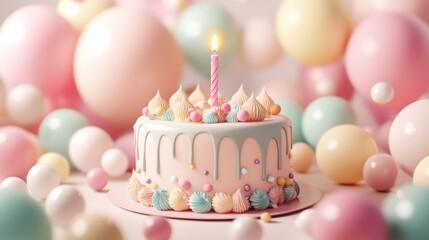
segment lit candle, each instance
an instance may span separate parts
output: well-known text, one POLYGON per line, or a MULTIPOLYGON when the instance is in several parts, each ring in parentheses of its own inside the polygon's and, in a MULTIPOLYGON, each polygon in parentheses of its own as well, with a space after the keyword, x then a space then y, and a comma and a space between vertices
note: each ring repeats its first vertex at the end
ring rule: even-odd
POLYGON ((218 46, 216 35, 215 35, 212 40, 212 47, 213 53, 211 56, 211 93, 210 102, 212 107, 217 107, 219 106, 218 97, 218 58, 219 58, 216 52, 217 52, 218 46))

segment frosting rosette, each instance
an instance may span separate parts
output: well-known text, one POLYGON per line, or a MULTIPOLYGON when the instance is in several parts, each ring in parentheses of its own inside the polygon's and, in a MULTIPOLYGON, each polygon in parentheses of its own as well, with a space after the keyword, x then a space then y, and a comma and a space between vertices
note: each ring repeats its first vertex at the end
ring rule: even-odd
POLYGON ((189 201, 188 201, 190 194, 178 188, 177 188, 170 191, 169 195, 168 202, 171 208, 176 211, 185 211, 189 209, 189 201))
POLYGON ((300 189, 299 185, 296 180, 293 179, 293 185, 296 191, 297 195, 298 197, 300 193, 300 189))
POLYGON ((253 208, 257 210, 261 210, 265 209, 269 206, 270 202, 269 198, 267 194, 264 190, 260 189, 256 189, 252 194, 250 198, 250 203, 253 208))
POLYGON ((153 206, 152 202, 152 198, 154 193, 153 190, 145 186, 138 192, 138 202, 146 206, 153 206))
POLYGON ((265 119, 266 115, 266 111, 263 105, 257 101, 253 94, 253 92, 251 96, 245 103, 242 104, 242 109, 247 111, 248 113, 249 111, 249 117, 248 121, 262 121, 265 119))
POLYGON ((164 114, 164 113, 168 108, 168 104, 161 96, 159 91, 158 89, 156 96, 151 99, 148 104, 148 108, 150 113, 158 117, 164 114))
POLYGON ((181 101, 182 101, 182 99, 186 98, 186 94, 183 90, 181 85, 180 88, 171 96, 169 100, 169 104, 170 108, 174 109, 174 106, 181 101))
POLYGON ((209 124, 218 123, 218 119, 217 114, 210 110, 208 110, 204 112, 203 117, 203 122, 209 124))
POLYGON ((266 112, 266 117, 270 117, 271 115, 270 110, 272 105, 276 104, 275 103, 272 98, 268 95, 264 87, 261 91, 256 98, 259 103, 265 108, 266 112))
POLYGON ((200 88, 200 85, 197 85, 196 89, 190 94, 188 99, 194 106, 197 105, 198 102, 201 102, 206 101, 206 97, 200 88))
POLYGON ((169 195, 168 196, 168 191, 164 189, 158 189, 153 193, 152 200, 152 206, 158 210, 169 210, 171 209, 168 203, 169 195))
POLYGON ((269 189, 268 194, 270 201, 275 204, 281 204, 284 202, 285 198, 284 192, 282 187, 278 186, 274 186, 269 189))
POLYGON ((192 193, 189 199, 189 206, 192 211, 198 213, 205 213, 210 211, 212 206, 211 207, 211 203, 209 195, 206 193, 197 191, 192 193))
POLYGON ((169 107, 161 117, 160 119, 164 121, 174 121, 174 114, 173 112, 169 107))
POLYGON ((285 186, 283 190, 284 191, 285 201, 285 202, 289 202, 293 200, 297 197, 297 193, 295 189, 292 185, 287 185, 289 186, 285 186))
POLYGON ((129 195, 134 201, 138 201, 138 194, 139 192, 144 186, 140 181, 136 172, 133 170, 132 176, 130 178, 128 184, 128 191, 129 195))
POLYGON ((240 189, 238 189, 232 196, 233 204, 232 211, 235 213, 242 213, 247 211, 250 207, 250 203, 248 197, 245 196, 244 192, 240 189))
POLYGON ((236 93, 235 92, 231 98, 230 102, 229 102, 231 106, 232 106, 236 104, 240 104, 241 105, 246 102, 249 98, 247 94, 245 92, 243 88, 243 87, 242 83, 239 89, 238 89, 236 93))
POLYGON ((174 117, 174 121, 183 122, 189 117, 190 112, 194 107, 188 100, 186 97, 183 97, 178 103, 174 105, 173 109, 174 117))
POLYGON ((220 213, 228 213, 232 211, 233 205, 233 200, 231 195, 226 193, 221 192, 217 192, 214 196, 212 200, 212 206, 215 212, 220 213))
POLYGON ((238 110, 232 110, 227 114, 226 118, 226 121, 230 123, 234 123, 238 122, 237 115, 238 110))

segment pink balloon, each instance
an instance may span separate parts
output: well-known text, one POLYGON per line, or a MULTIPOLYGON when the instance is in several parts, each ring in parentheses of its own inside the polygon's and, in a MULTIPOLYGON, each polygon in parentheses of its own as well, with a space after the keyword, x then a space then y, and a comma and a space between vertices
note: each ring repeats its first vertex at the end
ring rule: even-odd
POLYGON ((35 144, 28 133, 24 130, 20 128, 11 126, 5 127, 0 127, 0 179, 3 179, 14 176, 24 179, 31 168, 37 161, 38 155, 38 150, 35 144))
POLYGON ((132 131, 125 133, 117 138, 115 141, 115 148, 117 148, 123 151, 127 156, 129 161, 128 170, 128 171, 132 171, 135 167, 136 162, 134 142, 134 134, 132 131))
POLYGON ((412 176, 416 167, 423 158, 429 156, 429 99, 420 100, 413 103, 404 108, 394 119, 389 132, 389 146, 392 157, 398 162, 400 167, 409 175, 412 176))
POLYGON ((170 225, 167 219, 160 217, 155 216, 147 220, 144 229, 144 235, 147 240, 166 240, 170 239, 171 234, 172 230, 170 225))
POLYGON ((378 129, 375 135, 375 138, 379 149, 385 151, 386 153, 390 153, 389 146, 389 134, 390 130, 393 120, 387 120, 389 121, 385 121, 378 129))
POLYGON ((299 80, 301 84, 308 101, 311 101, 317 98, 325 96, 338 96, 343 98, 347 100, 350 100, 354 92, 353 86, 351 84, 347 74, 343 59, 332 64, 321 66, 312 67, 308 67, 302 66, 300 74, 300 78, 299 80))
POLYGON ((388 238, 388 226, 378 206, 367 196, 361 193, 348 190, 341 190, 329 194, 323 197, 321 201, 315 206, 311 227, 311 231, 312 235, 315 240, 331 240, 348 239, 371 240, 375 239, 384 240, 388 238))
POLYGON ((355 18, 359 21, 370 15, 375 13, 382 12, 390 11, 397 12, 414 15, 422 18, 425 22, 429 23, 429 1, 425 0, 372 0, 354 0, 354 8, 355 18))
POLYGON ((267 93, 274 99, 278 99, 283 98, 290 100, 296 103, 300 106, 304 108, 306 107, 309 102, 306 98, 302 93, 302 89, 300 85, 286 79, 272 79, 267 81, 266 81, 264 85, 266 88, 267 93))
POLYGON ((389 191, 395 184, 396 179, 398 174, 398 168, 396 163, 390 155, 386 154, 377 154, 372 156, 365 162, 364 169, 363 173, 365 182, 372 188, 377 191, 389 191))
POLYGON ((159 89, 162 95, 166 99, 176 91, 180 83, 184 61, 180 48, 171 34, 161 23, 149 13, 140 9, 115 7, 101 13, 87 26, 80 37, 76 51, 75 64, 76 83, 80 94, 85 104, 102 118, 118 126, 130 129, 140 114, 142 109, 159 89))
POLYGON ((93 168, 87 173, 86 178, 88 186, 92 188, 93 190, 97 191, 101 191, 107 184, 109 180, 108 175, 100 168, 93 168))
POLYGON ((349 42, 346 53, 346 68, 353 86, 358 93, 367 99, 371 99, 370 93, 372 88, 376 83, 383 82, 391 85, 394 89, 394 95, 393 99, 390 103, 383 105, 383 108, 393 110, 397 112, 410 103, 418 99, 426 90, 429 86, 429 67, 429 32, 427 27, 423 21, 415 17, 405 15, 398 13, 381 13, 369 17, 363 21, 357 26, 352 35, 349 42))
POLYGON ((2 26, 0 33, 0 72, 6 85, 9 88, 16 85, 26 83, 35 85, 47 95, 53 97, 61 95, 63 90, 69 88, 73 83, 73 59, 75 47, 78 37, 77 32, 70 26, 68 22, 59 15, 54 8, 41 5, 34 5, 21 8, 8 17, 2 26))

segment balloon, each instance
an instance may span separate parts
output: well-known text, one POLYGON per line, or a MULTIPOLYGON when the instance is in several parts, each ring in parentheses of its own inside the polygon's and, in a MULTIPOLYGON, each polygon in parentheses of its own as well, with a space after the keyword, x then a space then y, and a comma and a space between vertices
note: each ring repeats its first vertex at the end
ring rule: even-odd
POLYGON ((369 157, 377 153, 377 147, 375 142, 367 132, 361 128, 354 125, 342 125, 332 128, 324 133, 317 144, 316 153, 316 159, 319 167, 322 173, 329 178, 340 184, 355 184, 363 179, 363 169, 365 163, 369 157))
POLYGON ((293 101, 286 99, 282 98, 280 99, 276 99, 275 102, 281 106, 281 110, 280 114, 288 117, 291 121, 293 126, 292 131, 292 142, 295 143, 300 142, 304 142, 305 140, 303 136, 301 124, 303 111, 301 107, 296 103, 293 101))
POLYGON ((73 57, 78 35, 74 29, 53 9, 49 7, 41 5, 31 5, 18 10, 8 17, 3 24, 0 33, 0 72, 7 87, 10 88, 19 84, 32 84, 38 88, 45 94, 49 96, 54 97, 61 95, 62 91, 73 85, 73 57))
POLYGON ((68 227, 65 236, 65 240, 107 240, 105 239, 114 240, 120 240, 124 239, 120 230, 117 226, 115 222, 108 218, 99 214, 91 213, 93 214, 84 213, 77 216, 71 223, 68 227))
POLYGON ((236 240, 258 240, 262 239, 263 231, 262 227, 258 222, 258 221, 250 217, 239 217, 234 220, 231 225, 229 231, 229 238, 227 239, 236 240))
POLYGON ((277 11, 276 24, 276 31, 281 45, 285 51, 289 53, 291 57, 306 65, 322 65, 331 63, 341 58, 344 54, 349 36, 352 30, 352 24, 346 11, 338 1, 332 0, 319 1, 305 0, 289 0, 283 2, 277 11))
POLYGON ((306 234, 311 235, 311 225, 314 213, 314 209, 310 208, 305 210, 304 210, 298 214, 298 215, 295 220, 295 227, 303 232, 308 233, 306 234))
POLYGON ((401 240, 406 240, 410 239, 417 240, 426 240, 429 233, 429 229, 427 225, 429 218, 429 206, 426 201, 429 197, 429 189, 425 186, 415 186, 407 185, 409 186, 404 186, 388 195, 382 203, 382 208, 385 219, 388 221, 390 233, 390 239, 401 240))
POLYGON ((77 46, 75 57, 75 71, 78 90, 85 104, 98 115, 104 119, 123 128, 131 128, 139 115, 143 106, 147 104, 159 88, 163 96, 169 96, 175 92, 180 82, 184 62, 180 49, 169 32, 150 14, 142 10, 127 8, 116 7, 107 10, 95 17, 82 33, 77 46))
POLYGON ((305 96, 302 92, 301 86, 295 82, 284 79, 271 79, 263 82, 267 92, 274 99, 286 99, 292 101, 296 105, 301 108, 307 107, 308 102, 305 96))
POLYGON ((96 191, 100 191, 108 184, 109 178, 107 174, 100 168, 94 168, 89 171, 88 172, 86 176, 88 186, 92 188, 92 189, 96 191))
POLYGON ((390 155, 386 154, 377 154, 370 157, 365 163, 363 171, 364 180, 370 187, 377 191, 389 191, 395 184, 396 179, 398 174, 398 168, 395 161, 390 155))
POLYGON ((92 169, 92 168, 101 167, 101 160, 102 156, 106 151, 114 146, 114 143, 112 139, 103 129, 97 127, 91 126, 87 126, 89 127, 84 127, 75 132, 71 138, 69 144, 69 152, 71 161, 72 161, 77 169, 85 173, 92 169))
POLYGON ((5 189, 9 189, 21 191, 21 192, 26 193, 28 192, 26 182, 20 178, 16 177, 8 177, 1 182, 1 188, 5 189))
POLYGON ((371 90, 374 85, 380 82, 388 84, 393 88, 394 96, 392 100, 382 107, 397 112, 410 103, 418 99, 426 90, 429 86, 429 67, 429 32, 428 28, 423 21, 415 17, 405 15, 398 13, 380 13, 367 18, 358 25, 351 36, 347 49, 345 58, 347 71, 351 81, 357 93, 371 101, 371 90))
POLYGON ((6 98, 7 94, 6 89, 4 85, 3 81, 0 77, 0 120, 4 115, 5 117, 7 113, 6 106, 6 98))
POLYGON ((393 121, 389 134, 389 147, 392 157, 397 161, 399 165, 408 175, 412 176, 415 169, 419 162, 424 158, 429 155, 429 125, 427 124, 429 120, 429 99, 417 101, 409 105, 399 112, 393 121))
POLYGON ((36 163, 38 156, 38 152, 36 146, 30 138, 29 134, 24 130, 20 128, 11 126, 5 127, 0 127, 0 179, 3 179, 14 176, 24 179, 31 167, 36 163))
POLYGON ((63 17, 80 33, 92 19, 97 15, 103 11, 111 7, 115 6, 115 0, 105 0, 101 1, 97 0, 86 0, 82 1, 70 0, 60 0, 57 6, 57 10, 59 14, 63 17))
POLYGON ((239 47, 239 29, 233 18, 224 8, 213 3, 203 2, 198 2, 185 10, 178 19, 175 35, 177 40, 189 63, 201 74, 209 79, 210 73, 210 56, 212 53, 211 44, 213 36, 216 35, 219 43, 219 47, 217 51, 220 57, 219 66, 220 71, 226 67, 233 58, 239 47))
POLYGON ((58 174, 52 166, 48 164, 44 163, 40 163, 33 166, 30 170, 27 175, 27 185, 29 190, 34 198, 38 200, 44 200, 47 196, 51 190, 60 184, 60 182, 58 174))
POLYGON ((57 173, 59 177, 60 181, 60 183, 64 183, 67 178, 69 177, 70 173, 70 166, 66 158, 60 154, 53 152, 48 152, 50 153, 46 153, 39 157, 38 162, 39 163, 45 163, 53 167, 54 169, 57 173))
POLYGON ((300 71, 299 80, 302 86, 304 93, 309 101, 311 101, 319 97, 329 96, 332 95, 341 97, 347 100, 350 100, 354 92, 353 86, 351 84, 345 69, 344 61, 340 60, 331 64, 320 66, 311 67, 307 67, 303 66, 300 71))
POLYGON ((316 204, 314 211, 311 227, 311 232, 314 238, 318 240, 354 239, 365 240, 371 240, 375 239, 384 240, 388 240, 388 225, 379 207, 367 196, 363 194, 349 190, 340 190, 342 191, 333 192, 323 197, 323 199, 316 204))
POLYGON ((411 1, 403 0, 368 0, 362 1, 358 0, 354 0, 354 4, 353 8, 355 17, 357 21, 360 21, 371 15, 376 13, 388 11, 399 12, 403 13, 417 16, 421 18, 426 22, 429 23, 429 16, 428 12, 429 8, 429 2, 425 0, 415 0, 411 1))
POLYGON ((129 161, 127 156, 122 150, 115 148, 111 148, 104 152, 101 158, 101 164, 102 168, 106 173, 108 175, 113 177, 117 177, 121 176, 127 172, 129 161))
POLYGON ((240 55, 244 63, 248 66, 255 69, 260 69, 269 67, 278 61, 283 54, 282 49, 277 39, 274 26, 268 19, 259 17, 258 18, 251 19, 245 23, 242 31, 240 55))
POLYGON ((15 240, 22 240, 26 239, 37 240, 48 240, 52 239, 52 232, 50 223, 45 213, 39 203, 36 202, 26 194, 16 190, 6 189, 2 189, 0 192, 0 239, 15 240))
POLYGON ((12 120, 18 124, 23 125, 27 125, 34 124, 38 122, 42 119, 44 112, 44 97, 42 93, 37 88, 32 85, 28 84, 22 84, 16 86, 9 90, 7 97, 7 111, 12 120))
POLYGON ((413 184, 418 185, 425 186, 429 186, 429 156, 427 156, 420 161, 416 167, 413 174, 413 184))
POLYGON ((117 148, 123 151, 127 156, 128 162, 129 160, 128 167, 128 171, 132 171, 135 167, 136 162, 134 142, 134 133, 132 132, 128 132, 118 137, 115 141, 115 148, 117 148))
POLYGON ((371 94, 371 99, 376 103, 381 105, 386 104, 388 104, 393 99, 394 95, 394 90, 392 86, 391 85, 384 82, 379 82, 372 86, 370 96, 371 94))
POLYGON ((304 173, 308 171, 312 165, 314 161, 314 157, 315 155, 313 150, 310 145, 309 145, 305 143, 299 142, 294 144, 293 143, 292 151, 291 149, 292 156, 290 160, 290 163, 293 170, 299 173, 304 173))
POLYGON ((72 221, 74 217, 81 213, 85 210, 85 204, 84 199, 81 193, 73 187, 69 185, 62 185, 53 189, 49 194, 45 202, 45 210, 52 223, 62 228, 66 228, 68 224, 72 221))
POLYGON ((325 97, 319 98, 310 103, 305 110, 302 117, 302 131, 305 138, 310 145, 315 148, 318 142, 320 137, 328 130, 333 127, 343 124, 355 124, 355 116, 353 111, 349 103, 342 98, 331 96, 325 97))
POLYGON ((162 217, 158 217, 156 216, 148 219, 145 224, 143 232, 146 239, 149 240, 169 240, 172 232, 171 226, 168 221, 168 220, 162 217))

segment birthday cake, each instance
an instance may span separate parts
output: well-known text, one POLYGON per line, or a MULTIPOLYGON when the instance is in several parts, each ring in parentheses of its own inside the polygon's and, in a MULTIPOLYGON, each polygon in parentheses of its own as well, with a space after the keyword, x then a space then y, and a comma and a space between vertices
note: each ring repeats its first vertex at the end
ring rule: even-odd
POLYGON ((181 88, 167 101, 162 98, 159 91, 143 110, 142 116, 138 118, 134 126, 136 153, 136 167, 129 181, 129 196, 134 200, 148 207, 153 207, 159 210, 190 211, 203 214, 212 211, 219 213, 242 213, 252 209, 259 210, 277 206, 294 200, 299 195, 299 187, 290 170, 290 153, 292 144, 291 123, 287 117, 279 115, 281 109, 269 96, 264 89, 255 97, 252 93, 249 97, 241 87, 227 103, 218 94, 218 103, 215 107, 206 98, 198 86, 189 98, 181 88))

